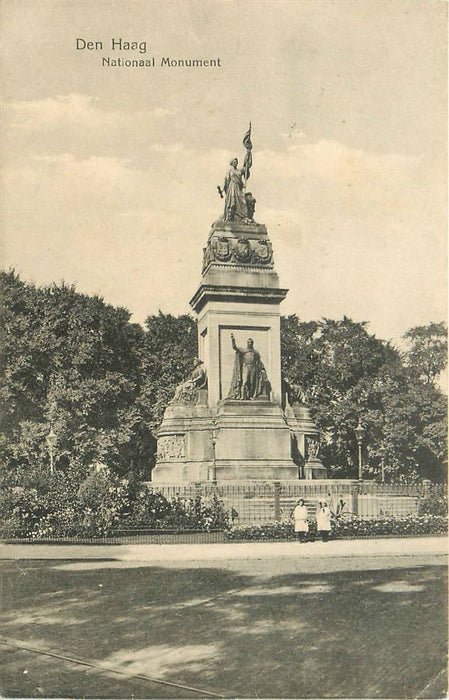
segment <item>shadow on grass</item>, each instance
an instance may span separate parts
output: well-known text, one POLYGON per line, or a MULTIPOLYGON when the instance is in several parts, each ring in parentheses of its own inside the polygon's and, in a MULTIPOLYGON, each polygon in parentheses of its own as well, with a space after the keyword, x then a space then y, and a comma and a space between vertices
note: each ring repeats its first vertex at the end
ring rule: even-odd
MULTIPOLYGON (((54 562, 6 563, 2 573, 4 601, 1 619, 4 636, 43 648, 56 650, 63 655, 93 661, 133 674, 143 674, 231 696, 250 697, 416 697, 432 679, 439 675, 446 659, 445 570, 441 565, 366 571, 338 571, 319 573, 286 573, 262 577, 239 573, 222 568, 144 567, 75 570, 54 562)), ((111 674, 63 663, 53 664, 39 655, 9 652, 3 667, 3 691, 8 695, 36 696, 139 697, 188 697, 185 692, 115 679, 111 674)))

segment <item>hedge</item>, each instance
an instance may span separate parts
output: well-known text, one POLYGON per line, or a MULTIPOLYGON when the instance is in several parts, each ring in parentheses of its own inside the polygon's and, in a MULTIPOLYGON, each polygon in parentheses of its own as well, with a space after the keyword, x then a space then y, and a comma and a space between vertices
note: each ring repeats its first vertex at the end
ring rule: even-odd
MULTIPOLYGON (((122 479, 108 472, 93 472, 84 479, 70 478, 61 473, 46 476, 39 488, 7 487, 0 490, 0 536, 29 538, 94 537, 107 536, 116 530, 189 531, 207 532, 220 530, 225 532, 225 539, 229 541, 256 540, 291 540, 295 538, 292 521, 235 526, 230 527, 230 514, 217 494, 208 497, 182 498, 178 496, 169 499, 140 485, 134 486, 126 479, 122 479)), ((357 517, 334 519, 331 537, 336 538, 441 534, 447 531, 447 498, 421 499, 419 515, 400 517, 386 516, 372 520, 365 520, 357 517)), ((316 522, 311 518, 309 539, 316 538, 316 522)))
POLYGON ((135 493, 131 492, 128 481, 109 474, 93 473, 79 484, 71 484, 56 476, 49 479, 45 490, 27 489, 18 487, 0 489, 0 536, 38 539, 45 538, 78 537, 105 537, 117 529, 192 530, 202 532, 227 529, 229 521, 229 516, 220 499, 215 495, 208 499, 197 497, 193 499, 184 499, 178 496, 168 499, 143 487, 135 493))
MULTIPOLYGON (((332 524, 332 530, 330 534, 330 539, 341 539, 361 537, 403 536, 418 535, 430 535, 447 533, 448 522, 447 517, 436 515, 428 515, 422 516, 410 515, 402 517, 384 517, 370 520, 366 520, 358 517, 335 519, 332 524)), ((264 541, 268 540, 275 541, 287 541, 296 539, 292 523, 287 521, 233 526, 225 533, 225 539, 229 541, 264 541)), ((309 520, 309 528, 308 539, 313 541, 317 536, 316 520, 309 520)))

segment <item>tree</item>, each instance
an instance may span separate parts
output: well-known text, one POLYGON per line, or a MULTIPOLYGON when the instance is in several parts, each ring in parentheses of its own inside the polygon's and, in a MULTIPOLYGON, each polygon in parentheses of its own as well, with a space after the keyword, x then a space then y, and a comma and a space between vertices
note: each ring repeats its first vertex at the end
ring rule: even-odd
POLYGON ((375 432, 371 431, 368 475, 375 476, 383 459, 386 479, 394 481, 430 479, 434 481, 442 481, 446 479, 447 463, 447 401, 438 389, 415 377, 405 367, 396 367, 394 372, 384 370, 379 377, 376 387, 380 401, 380 411, 375 432))
POLYGON ((361 413, 378 408, 371 390, 372 379, 388 359, 395 360, 396 355, 393 349, 367 332, 365 323, 356 323, 346 317, 337 321, 324 318, 321 322, 301 323, 295 315, 282 319, 281 332, 281 349, 283 374, 289 381, 302 386, 314 418, 323 435, 320 456, 332 475, 338 477, 355 477, 357 473, 357 444, 353 430, 361 413))
MULTIPOLYGON (((197 326, 190 315, 175 316, 161 313, 147 318, 144 328, 131 322, 128 310, 107 305, 100 297, 83 295, 65 283, 40 287, 25 283, 13 272, 0 273, 2 337, 0 458, 4 466, 1 478, 6 484, 32 484, 42 490, 48 477, 49 462, 46 438, 51 423, 57 436, 56 471, 64 470, 67 481, 75 485, 87 475, 93 463, 104 462, 115 474, 131 476, 133 483, 148 478, 155 459, 157 429, 176 386, 190 374, 197 349, 197 326)), ((446 433, 447 417, 446 400, 433 381, 442 367, 443 324, 434 324, 407 332, 415 345, 405 358, 392 345, 369 334, 366 323, 357 323, 349 319, 303 322, 294 315, 281 319, 282 372, 286 379, 303 387, 313 416, 322 434, 321 456, 331 475, 344 477, 357 476, 357 446, 354 429, 360 416, 367 429, 364 444, 364 475, 378 479, 382 463, 390 480, 430 478, 437 481, 445 477, 447 460, 446 433), (432 364, 424 365, 423 344, 431 350, 432 364)))
POLYGON ((79 294, 73 286, 64 284, 41 287, 25 283, 13 271, 0 274, 2 303, 3 351, 0 379, 0 398, 2 405, 0 455, 7 467, 4 477, 29 479, 33 471, 48 472, 48 451, 45 439, 51 423, 57 436, 56 463, 58 469, 72 469, 83 474, 97 461, 107 464, 110 469, 121 475, 131 472, 140 478, 149 478, 156 448, 156 430, 176 385, 189 374, 197 346, 196 324, 190 316, 175 317, 161 312, 146 319, 146 330, 139 325, 131 323, 129 311, 105 304, 101 297, 79 294))
POLYGON ((325 319, 320 322, 303 323, 295 315, 281 319, 281 345, 283 374, 289 381, 302 386, 314 418, 322 433, 321 458, 333 477, 357 477, 357 443, 354 430, 360 417, 366 429, 363 448, 364 474, 366 478, 379 478, 383 465, 388 480, 431 478, 435 481, 445 478, 447 461, 446 442, 446 403, 441 393, 432 385, 426 384, 403 364, 400 353, 390 344, 368 333, 366 323, 356 323, 346 317, 338 321, 325 319))
POLYGON ((430 323, 425 326, 417 326, 410 329, 403 336, 409 343, 410 347, 405 354, 405 361, 407 366, 418 376, 423 378, 429 384, 434 384, 436 378, 447 366, 447 355, 448 351, 447 336, 448 329, 445 323, 442 322, 438 323, 430 323))
POLYGON ((71 465, 84 472, 94 461, 103 461, 121 474, 129 469, 133 447, 148 430, 135 405, 140 389, 140 363, 139 350, 144 338, 143 328, 131 323, 129 311, 105 304, 102 299, 77 293, 74 287, 63 284, 39 288, 25 283, 13 272, 0 274, 2 299, 3 343, 2 371, 0 378, 0 399, 3 405, 0 453, 9 469, 17 473, 37 468, 48 469, 48 458, 45 437, 51 422, 58 437, 56 453, 58 468, 67 468, 71 465))
POLYGON ((141 351, 141 362, 142 386, 139 398, 139 404, 143 407, 148 425, 153 432, 157 429, 162 419, 164 411, 168 403, 173 396, 175 387, 190 374, 192 367, 192 362, 197 352, 197 326, 193 318, 189 315, 173 316, 160 311, 158 315, 149 316, 145 321, 146 331, 144 341, 141 351))

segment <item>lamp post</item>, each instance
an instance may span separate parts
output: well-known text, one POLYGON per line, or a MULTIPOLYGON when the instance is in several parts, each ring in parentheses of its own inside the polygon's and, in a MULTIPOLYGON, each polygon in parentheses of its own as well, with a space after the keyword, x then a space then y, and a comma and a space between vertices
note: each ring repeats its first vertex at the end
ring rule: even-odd
POLYGON ((57 441, 57 437, 54 431, 52 426, 50 424, 50 430, 46 437, 46 441, 49 449, 50 459, 50 473, 53 474, 54 472, 54 449, 56 445, 57 441))
POLYGON ((362 466, 362 445, 363 439, 365 432, 365 427, 361 424, 360 417, 358 423, 358 424, 354 431, 357 440, 358 446, 358 462, 359 460, 358 469, 358 477, 359 481, 363 481, 362 466))
POLYGON ((384 483, 385 481, 385 460, 387 451, 384 445, 385 444, 382 444, 380 449, 381 463, 381 482, 384 483))
POLYGON ((216 444, 217 440, 216 429, 216 424, 215 419, 212 424, 211 438, 213 463, 212 468, 212 480, 215 485, 217 481, 216 468, 216 444))

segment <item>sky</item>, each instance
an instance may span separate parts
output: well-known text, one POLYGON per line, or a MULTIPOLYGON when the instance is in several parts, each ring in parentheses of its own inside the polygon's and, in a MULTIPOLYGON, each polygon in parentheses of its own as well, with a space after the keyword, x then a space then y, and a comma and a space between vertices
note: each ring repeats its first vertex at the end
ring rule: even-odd
POLYGON ((63 281, 75 284, 78 291, 102 296, 107 303, 128 308, 137 323, 154 313, 186 313, 201 278, 202 253, 211 225, 224 210, 218 192, 232 155, 244 159, 243 135, 252 121, 253 160, 250 187, 257 200, 255 219, 267 226, 282 287, 291 290, 281 308, 283 314, 295 313, 303 320, 346 317, 368 322, 372 333, 396 343, 409 327, 446 319, 446 259, 447 3, 435 0, 135 0, 2 0, 2 141, 1 218, 3 233, 3 268, 14 267, 23 279, 40 285, 63 281), (160 67, 160 59, 220 59, 220 66, 198 68, 160 67), (103 67, 102 57, 147 60, 155 57, 155 67, 103 67), (111 50, 111 39, 147 44, 147 52, 111 50), (103 50, 77 49, 77 39, 103 43, 103 50))

